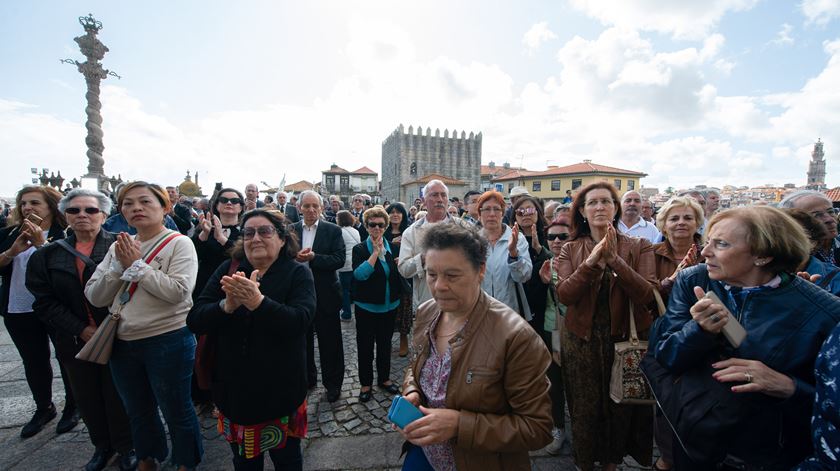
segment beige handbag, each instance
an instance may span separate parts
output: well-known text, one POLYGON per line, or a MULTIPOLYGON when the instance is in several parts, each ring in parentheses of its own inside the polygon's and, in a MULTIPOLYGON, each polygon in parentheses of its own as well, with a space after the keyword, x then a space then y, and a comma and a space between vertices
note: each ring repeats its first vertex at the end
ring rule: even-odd
POLYGON ((640 369, 640 364, 648 349, 648 342, 639 340, 635 323, 633 302, 630 301, 630 338, 626 341, 619 342, 614 345, 615 351, 610 380, 610 396, 613 401, 619 404, 636 405, 645 405, 654 404, 655 400, 645 378, 640 369))

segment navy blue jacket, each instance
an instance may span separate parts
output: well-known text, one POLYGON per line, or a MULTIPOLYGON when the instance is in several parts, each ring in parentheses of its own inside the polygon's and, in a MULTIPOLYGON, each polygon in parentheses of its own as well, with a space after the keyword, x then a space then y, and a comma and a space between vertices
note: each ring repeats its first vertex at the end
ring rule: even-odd
POLYGON ((757 442, 783 444, 782 449, 764 450, 768 455, 781 453, 788 459, 799 455, 794 464, 810 451, 809 426, 815 391, 814 364, 820 347, 840 320, 840 299, 815 285, 796 276, 776 289, 749 293, 740 312, 722 282, 710 280, 705 263, 680 272, 671 292, 665 317, 653 327, 651 347, 657 360, 673 373, 678 374, 716 357, 729 357, 761 361, 770 368, 792 378, 797 388, 792 397, 773 403, 773 411, 781 414, 781 430, 753 430, 748 423, 744 424, 743 437, 757 438, 757 442), (738 349, 731 348, 722 335, 713 335, 704 331, 692 319, 689 310, 698 301, 692 289, 696 286, 714 291, 747 331, 747 337, 738 349))

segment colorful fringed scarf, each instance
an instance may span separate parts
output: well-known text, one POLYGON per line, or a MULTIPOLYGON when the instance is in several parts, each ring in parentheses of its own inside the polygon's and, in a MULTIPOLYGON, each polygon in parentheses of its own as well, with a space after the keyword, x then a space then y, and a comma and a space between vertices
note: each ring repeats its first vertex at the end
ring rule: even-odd
POLYGON ((252 459, 271 449, 285 447, 287 437, 305 438, 308 429, 307 416, 307 404, 305 400, 293 413, 287 416, 254 425, 240 425, 233 423, 220 412, 218 416, 218 430, 228 443, 235 443, 239 445, 239 454, 247 459, 252 459))

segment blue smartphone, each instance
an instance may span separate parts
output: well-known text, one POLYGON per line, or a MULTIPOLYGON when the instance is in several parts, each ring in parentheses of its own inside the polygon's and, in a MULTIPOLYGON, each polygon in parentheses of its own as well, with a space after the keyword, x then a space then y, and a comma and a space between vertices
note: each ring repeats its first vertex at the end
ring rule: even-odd
POLYGON ((393 423, 402 429, 412 422, 424 416, 410 401, 399 395, 398 395, 393 398, 388 414, 388 419, 393 423))

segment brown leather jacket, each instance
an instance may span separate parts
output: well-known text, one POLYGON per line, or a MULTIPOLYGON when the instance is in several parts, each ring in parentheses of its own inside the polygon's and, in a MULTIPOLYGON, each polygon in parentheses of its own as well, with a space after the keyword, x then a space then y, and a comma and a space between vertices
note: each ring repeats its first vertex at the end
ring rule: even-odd
MULTIPOLYGON (((463 332, 450 340, 451 356, 451 371, 446 392, 446 407, 460 412, 457 437, 453 441, 457 470, 531 470, 528 451, 542 448, 552 441, 551 431, 553 424, 549 391, 550 384, 545 375, 551 360, 544 342, 520 315, 482 291, 463 332)), ((433 298, 418 307, 412 343, 412 357, 403 386, 403 395, 416 391, 420 393, 422 402, 427 402, 419 385, 419 374, 430 352, 430 326, 441 313, 433 298)))
MULTIPOLYGON (((652 246, 647 240, 618 234, 617 262, 612 269, 615 276, 610 278, 611 335, 627 338, 629 330, 629 302, 634 302, 634 316, 637 330, 645 333, 652 323, 652 317, 647 305, 653 302, 653 290, 658 284, 656 276, 652 246)), ((565 243, 559 256, 560 266, 558 274, 560 281, 557 287, 558 298, 567 308, 565 323, 565 328, 578 337, 588 341, 591 335, 593 316, 603 273, 601 269, 587 266, 585 262, 596 244, 590 236, 583 236, 565 243)))
MULTIPOLYGON (((664 241, 653 245, 655 261, 656 277, 659 281, 658 287, 661 294, 666 301, 673 285, 673 281, 666 281, 674 272, 682 259, 677 259, 674 254, 672 246, 667 239, 664 241)), ((698 263, 702 263, 705 259, 698 254, 698 263)), ((695 239, 695 243, 700 244, 701 240, 698 235, 695 239)))

